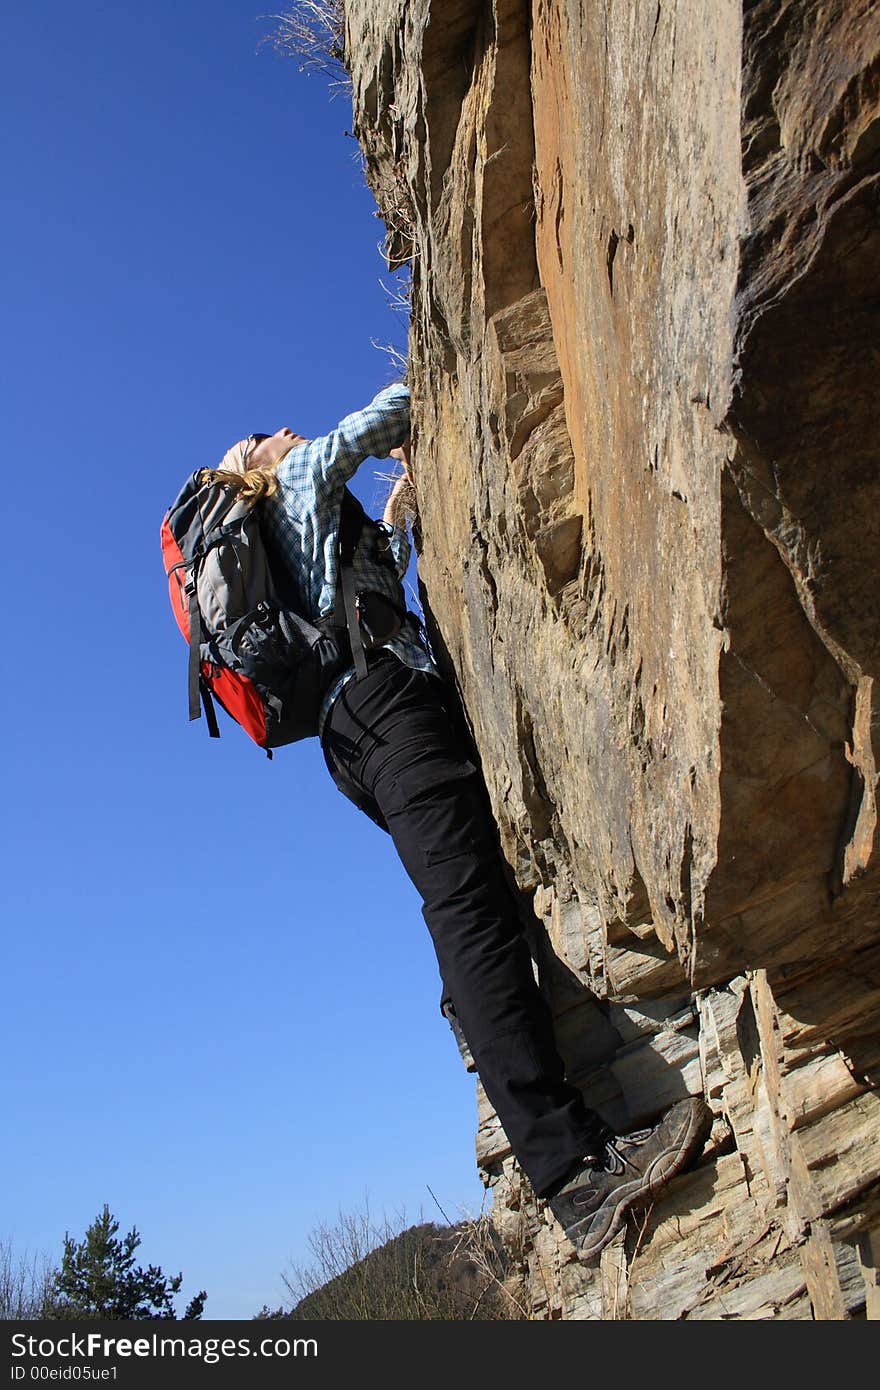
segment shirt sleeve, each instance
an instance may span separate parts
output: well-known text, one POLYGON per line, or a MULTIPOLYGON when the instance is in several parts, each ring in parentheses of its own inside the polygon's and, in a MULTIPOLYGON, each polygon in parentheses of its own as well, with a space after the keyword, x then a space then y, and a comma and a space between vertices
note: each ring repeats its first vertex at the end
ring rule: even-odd
POLYGON ((354 474, 361 463, 368 457, 386 458, 391 449, 400 446, 410 433, 410 392, 405 385, 395 384, 380 391, 366 408, 348 415, 328 435, 312 439, 307 446, 309 461, 314 471, 316 487, 319 491, 330 492, 342 487, 354 474))
POLYGON ((395 561, 397 577, 402 580, 408 567, 411 551, 411 544, 405 528, 395 525, 388 528, 390 549, 395 561))

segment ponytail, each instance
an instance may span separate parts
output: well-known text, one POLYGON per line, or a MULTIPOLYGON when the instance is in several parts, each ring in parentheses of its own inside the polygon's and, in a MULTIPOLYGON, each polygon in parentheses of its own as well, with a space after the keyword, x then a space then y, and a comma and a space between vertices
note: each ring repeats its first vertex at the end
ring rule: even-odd
POLYGON ((269 469, 254 468, 240 472, 229 471, 222 468, 212 469, 206 468, 201 471, 199 483, 217 482, 233 491, 243 502, 254 504, 264 498, 273 496, 278 490, 279 486, 275 465, 269 469))

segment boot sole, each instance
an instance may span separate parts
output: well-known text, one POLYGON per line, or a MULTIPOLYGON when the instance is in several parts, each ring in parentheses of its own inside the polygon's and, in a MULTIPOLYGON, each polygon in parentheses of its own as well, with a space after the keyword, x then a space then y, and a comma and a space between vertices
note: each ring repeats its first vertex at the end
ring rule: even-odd
POLYGON ((592 1260, 613 1238, 621 1227, 627 1211, 639 1198, 650 1196, 676 1176, 701 1149, 710 1130, 712 1121, 711 1113, 702 1101, 693 1098, 683 1103, 682 1126, 676 1139, 654 1159, 649 1169, 635 1181, 616 1190, 606 1206, 566 1230, 566 1235, 576 1247, 579 1259, 585 1261, 592 1260), (580 1234, 582 1226, 590 1228, 580 1234))

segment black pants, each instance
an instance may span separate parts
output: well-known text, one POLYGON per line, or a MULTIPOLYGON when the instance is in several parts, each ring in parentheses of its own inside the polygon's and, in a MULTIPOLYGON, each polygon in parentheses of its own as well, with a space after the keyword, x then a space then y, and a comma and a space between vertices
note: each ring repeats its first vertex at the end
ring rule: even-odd
POLYGON ((486 788, 461 739, 456 736, 444 699, 445 687, 436 677, 410 669, 388 654, 381 654, 364 677, 351 679, 332 707, 322 736, 326 761, 339 789, 391 834, 400 857, 423 902, 423 915, 433 938, 446 997, 451 999, 487 1095, 498 1115, 513 1150, 538 1195, 548 1195, 583 1155, 596 1152, 605 1126, 567 1082, 555 1044, 550 1013, 537 987, 516 903, 508 883, 486 788))

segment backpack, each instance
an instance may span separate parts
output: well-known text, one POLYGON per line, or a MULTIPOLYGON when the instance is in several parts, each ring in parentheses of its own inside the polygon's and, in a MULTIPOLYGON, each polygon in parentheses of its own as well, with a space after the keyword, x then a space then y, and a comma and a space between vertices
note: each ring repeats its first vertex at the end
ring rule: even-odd
POLYGON ((202 481, 202 468, 188 479, 162 521, 161 543, 173 614, 189 647, 188 685, 190 721, 199 718, 203 703, 210 737, 221 735, 213 703, 214 699, 271 758, 272 749, 317 734, 321 701, 331 681, 353 664, 358 675, 367 673, 366 650, 380 646, 399 630, 405 615, 381 593, 354 590, 353 554, 364 537, 369 534, 374 557, 394 567, 386 533, 365 514, 355 496, 345 489, 341 511, 339 573, 345 608, 311 623, 299 613, 281 576, 273 574, 260 523, 260 505, 241 501, 233 490, 214 480, 202 481))

